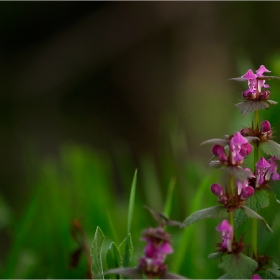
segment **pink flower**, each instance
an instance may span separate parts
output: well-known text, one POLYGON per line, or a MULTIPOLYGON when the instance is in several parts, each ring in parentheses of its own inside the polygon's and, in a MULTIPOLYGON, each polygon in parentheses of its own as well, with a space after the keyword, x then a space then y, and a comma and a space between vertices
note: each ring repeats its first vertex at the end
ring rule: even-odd
POLYGON ((237 181, 237 191, 238 195, 241 195, 241 198, 244 200, 253 195, 254 193, 254 188, 250 186, 249 187, 249 183, 248 180, 246 180, 243 182, 242 182, 238 180, 237 181))
POLYGON ((270 88, 268 84, 265 84, 265 80, 257 80, 258 77, 263 77, 263 73, 267 72, 271 72, 263 65, 262 64, 256 72, 256 74, 255 75, 251 69, 250 69, 242 76, 241 77, 247 80, 249 89, 247 90, 243 93, 243 97, 246 99, 251 99, 251 96, 256 97, 256 93, 258 92, 261 93, 262 89, 262 87, 266 88, 270 88))
POLYGON ((240 132, 236 132, 230 141, 230 148, 232 160, 232 165, 238 164, 242 163, 245 157, 249 155, 252 151, 252 147, 247 140, 247 139, 242 136, 240 132))
POLYGON ((217 155, 221 163, 227 162, 228 158, 228 157, 225 151, 224 147, 223 147, 219 145, 214 145, 212 149, 212 152, 216 157, 217 155))
POLYGON ((232 227, 228 222, 227 220, 223 220, 221 224, 217 227, 216 226, 216 230, 221 232, 222 233, 222 237, 223 241, 221 245, 221 249, 223 250, 227 249, 228 252, 231 252, 232 250, 232 240, 233 232, 232 227))
POLYGON ((262 156, 261 158, 256 164, 256 178, 257 186, 258 186, 262 185, 265 181, 269 181, 271 179, 275 181, 278 180, 280 180, 280 176, 277 172, 278 165, 275 162, 275 160, 279 160, 280 159, 275 156, 272 156, 267 162, 262 156))
POLYGON ((147 242, 144 252, 145 253, 144 257, 140 258, 139 262, 139 266, 146 274, 152 273, 156 275, 164 272, 166 268, 164 264, 165 259, 167 254, 172 254, 173 250, 170 243, 170 237, 168 233, 164 232, 163 228, 159 227, 160 228, 151 228, 144 231, 142 240, 147 242))
POLYGON ((258 274, 254 274, 251 279, 262 279, 258 274))

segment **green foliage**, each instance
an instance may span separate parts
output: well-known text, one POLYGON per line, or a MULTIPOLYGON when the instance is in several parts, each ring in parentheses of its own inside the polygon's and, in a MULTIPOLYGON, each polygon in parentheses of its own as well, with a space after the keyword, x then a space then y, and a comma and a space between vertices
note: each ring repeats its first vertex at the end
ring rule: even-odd
MULTIPOLYGON (((119 249, 114 242, 112 242, 109 247, 106 254, 106 259, 107 269, 109 270, 115 268, 121 267, 122 265, 122 260, 121 258, 119 249)), ((111 279, 118 279, 121 278, 117 275, 113 276, 112 274, 111 279)))
POLYGON ((209 254, 208 259, 212 260, 221 259, 221 258, 223 254, 222 252, 217 252, 209 254))
POLYGON ((272 230, 265 219, 257 213, 250 208, 246 206, 244 206, 241 208, 245 210, 244 211, 245 215, 246 215, 251 218, 257 219, 263 222, 268 230, 272 232, 273 232, 272 230))
POLYGON ((275 156, 280 157, 280 144, 277 143, 277 142, 270 140, 267 141, 260 144, 260 147, 264 153, 271 156, 275 156))
POLYGON ((242 225, 246 221, 248 217, 252 217, 256 216, 256 217, 264 222, 268 230, 272 232, 271 228, 273 224, 275 218, 280 208, 280 204, 278 202, 275 194, 272 190, 266 189, 261 189, 263 190, 256 191, 253 196, 247 199, 246 204, 247 208, 245 212, 241 209, 237 209, 234 213, 235 230, 242 225), (259 215, 257 213, 255 214, 251 211, 258 211, 259 215))
POLYGON ((271 190, 266 190, 267 195, 268 193, 268 198, 269 202, 267 207, 262 207, 259 212, 261 216, 265 219, 270 227, 273 225, 276 215, 278 212, 280 208, 280 205, 278 201, 277 200, 275 193, 271 190))
POLYGON ((119 246, 119 249, 123 266, 126 267, 128 267, 132 257, 133 250, 133 248, 134 250, 131 236, 130 232, 128 235, 122 242, 119 246))
POLYGON ((92 269, 93 277, 96 279, 104 279, 103 272, 102 253, 102 249, 104 238, 105 238, 100 228, 98 227, 97 227, 94 238, 92 244, 91 251, 92 265, 92 269))
POLYGON ((252 277, 253 273, 256 269, 258 267, 258 263, 254 260, 242 254, 236 254, 238 255, 232 254, 227 254, 222 257, 222 262, 219 264, 219 268, 223 269, 225 271, 229 274, 231 279, 249 279, 252 277))
POLYGON ((223 206, 215 206, 197 211, 189 216, 183 223, 184 226, 188 226, 202 219, 211 218, 226 218, 228 217, 228 213, 226 208, 223 206))
POLYGON ((259 273, 259 274, 262 278, 263 279, 280 279, 280 269, 278 265, 274 263, 272 263, 272 267, 266 268, 265 270, 261 270, 259 273))

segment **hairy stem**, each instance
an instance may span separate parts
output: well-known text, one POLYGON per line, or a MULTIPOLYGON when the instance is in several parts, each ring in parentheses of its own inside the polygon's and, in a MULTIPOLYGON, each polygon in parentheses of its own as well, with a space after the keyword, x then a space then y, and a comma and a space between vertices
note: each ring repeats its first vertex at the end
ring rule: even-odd
MULTIPOLYGON (((230 196, 233 196, 234 194, 234 178, 233 174, 230 174, 229 180, 230 192, 230 196)), ((232 227, 233 233, 234 231, 234 222, 233 213, 235 212, 231 211, 230 212, 230 224, 232 227)))
MULTIPOLYGON (((257 256, 257 252, 258 234, 258 223, 257 219, 253 219, 252 224, 252 247, 254 255, 257 256)), ((256 169, 256 164, 259 159, 259 154, 258 147, 256 144, 254 147, 254 169, 256 169)), ((255 125, 254 129, 257 130, 259 127, 259 114, 257 109, 255 112, 255 125)))

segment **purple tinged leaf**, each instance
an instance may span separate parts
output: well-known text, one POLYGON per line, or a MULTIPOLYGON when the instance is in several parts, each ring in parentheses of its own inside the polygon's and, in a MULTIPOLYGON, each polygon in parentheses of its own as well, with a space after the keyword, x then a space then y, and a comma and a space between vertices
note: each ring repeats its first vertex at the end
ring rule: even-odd
POLYGON ((210 139, 208 140, 207 140, 202 143, 201 144, 201 145, 208 144, 219 145, 224 146, 228 145, 228 141, 224 139, 210 139))
POLYGON ((215 168, 219 168, 223 166, 223 164, 219 161, 215 160, 211 160, 213 161, 210 161, 209 166, 215 168))
MULTIPOLYGON (((271 100, 267 100, 267 102, 271 105, 275 105, 279 103, 276 101, 271 100)), ((279 76, 278 78, 280 78, 279 76)))
POLYGON ((261 140, 257 137, 253 136, 247 136, 245 137, 249 143, 253 143, 258 141, 261 140))
POLYGON ((251 177, 251 173, 250 171, 243 168, 239 166, 229 166, 225 168, 226 171, 231 174, 234 175, 235 178, 241 181, 245 181, 246 179, 251 177))
POLYGON ((160 278, 163 279, 189 279, 187 278, 177 274, 171 273, 166 273, 160 278))
MULTIPOLYGON (((143 275, 139 268, 114 268, 116 269, 111 269, 105 272, 104 275, 111 274, 119 274, 128 277, 132 279, 142 279, 143 277, 143 275)), ((99 277, 100 277, 100 275, 96 275, 99 277)), ((94 278, 97 279, 99 278, 94 278)))
POLYGON ((258 110, 269 108, 270 104, 269 102, 263 101, 244 101, 235 105, 240 111, 243 117, 252 112, 258 110))

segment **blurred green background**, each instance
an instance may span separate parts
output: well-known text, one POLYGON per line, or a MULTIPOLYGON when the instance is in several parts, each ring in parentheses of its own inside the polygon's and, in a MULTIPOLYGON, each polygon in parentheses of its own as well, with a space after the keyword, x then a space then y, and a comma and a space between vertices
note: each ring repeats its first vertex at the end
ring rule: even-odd
MULTIPOLYGON (((280 2, 35 2, 0 2, 0 9, 0 146, 0 187, 0 278, 86 278, 86 260, 84 254, 75 270, 69 268, 70 255, 76 247, 70 232, 71 220, 80 218, 90 246, 96 227, 100 226, 106 237, 104 248, 113 240, 119 243, 125 238, 129 193, 134 171, 138 170, 136 201, 132 225, 132 237, 134 244, 133 266, 142 254, 144 244, 140 240, 142 229, 156 225, 143 205, 162 211, 167 197, 168 186, 175 181, 173 201, 170 218, 182 221, 195 210, 214 205, 216 200, 209 190, 212 183, 227 183, 220 171, 208 168, 208 161, 211 156, 211 146, 199 146, 204 140, 222 137, 250 124, 253 116, 243 118, 233 105, 239 101, 246 84, 230 82, 228 78, 240 76, 250 68, 256 70, 263 63, 273 74, 280 76, 280 2), (109 217, 117 233, 112 232, 109 217)), ((183 230, 171 228, 175 253, 166 258, 170 269, 191 278, 217 278, 224 273, 217 268, 217 262, 207 260, 207 255, 215 250, 214 244, 221 239, 215 228, 220 221, 206 220, 183 230)), ((271 254, 280 265, 279 243, 280 221, 278 214, 274 227, 274 234, 269 234, 260 226, 260 246, 263 253, 271 254)), ((275 106, 268 111, 261 112, 261 116, 270 120, 276 134, 275 141, 279 142, 280 120, 279 107, 275 106)), ((271 81, 271 99, 280 102, 280 81, 271 81)), ((279 182, 272 185, 280 198, 279 182)))

